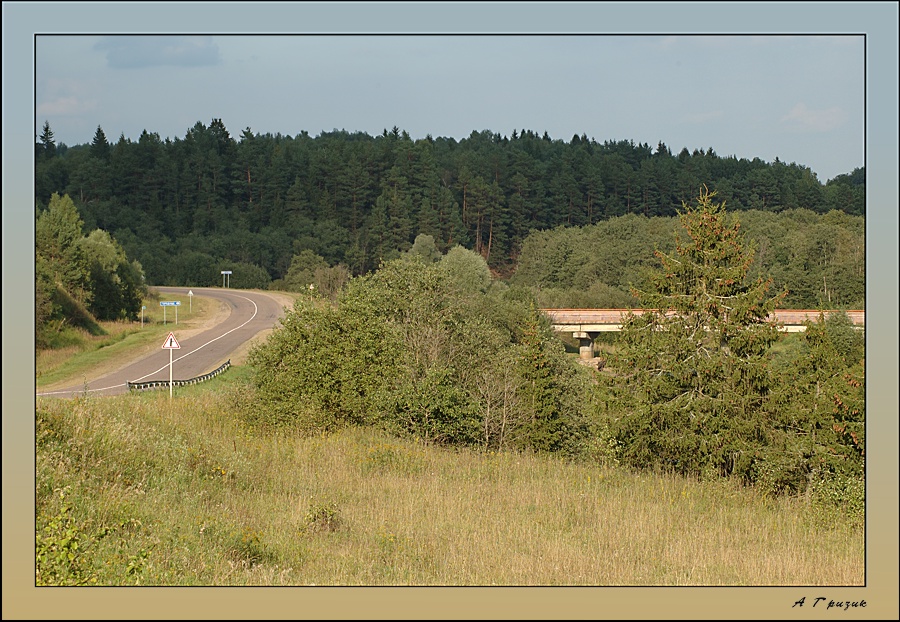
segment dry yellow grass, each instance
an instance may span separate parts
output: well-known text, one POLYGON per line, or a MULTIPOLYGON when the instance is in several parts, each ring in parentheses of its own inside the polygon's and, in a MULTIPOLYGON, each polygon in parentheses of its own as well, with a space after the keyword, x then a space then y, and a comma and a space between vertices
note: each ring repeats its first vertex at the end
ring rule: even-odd
POLYGON ((680 586, 740 586, 865 585, 863 526, 837 515, 825 515, 802 499, 771 500, 728 482, 697 482, 669 476, 640 474, 545 456, 441 449, 358 429, 314 438, 255 432, 241 426, 232 407, 238 397, 227 390, 169 397, 161 394, 77 401, 38 400, 43 429, 54 430, 55 439, 37 450, 37 492, 42 516, 52 516, 58 503, 51 491, 66 488, 85 535, 98 526, 114 526, 112 534, 85 550, 100 585, 135 585, 680 586), (140 557, 139 569, 128 571, 129 557, 140 557))

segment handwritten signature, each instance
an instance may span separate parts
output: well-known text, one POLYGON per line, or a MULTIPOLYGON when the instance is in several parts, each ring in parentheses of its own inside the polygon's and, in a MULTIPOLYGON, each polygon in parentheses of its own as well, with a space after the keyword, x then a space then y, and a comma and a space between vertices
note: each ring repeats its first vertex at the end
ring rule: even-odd
MULTIPOLYGON (((824 604, 823 608, 827 610, 834 608, 839 609, 848 610, 851 608, 865 608, 867 605, 865 600, 853 601, 837 601, 829 599, 826 597, 817 597, 812 603, 813 608, 817 607, 820 604, 824 604), (827 604, 823 603, 827 600, 827 604)), ((793 604, 791 608, 798 607, 803 607, 806 603, 806 597, 804 596, 793 604)))

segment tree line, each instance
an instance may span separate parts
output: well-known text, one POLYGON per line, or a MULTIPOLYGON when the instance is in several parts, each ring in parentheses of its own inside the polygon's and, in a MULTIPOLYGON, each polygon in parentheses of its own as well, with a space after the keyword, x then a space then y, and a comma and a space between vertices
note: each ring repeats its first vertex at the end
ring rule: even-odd
POLYGON ((91 142, 70 147, 56 144, 48 122, 35 143, 35 190, 38 210, 45 209, 53 193, 70 196, 89 230, 105 230, 144 268, 149 284, 215 285, 222 268, 246 275, 246 286, 255 287, 287 277, 295 256, 308 251, 331 267, 342 266, 349 275, 362 275, 409 250, 419 235, 430 235, 442 254, 458 244, 483 256, 492 270, 509 275, 514 269, 529 233, 562 227, 589 227, 627 215, 670 218, 705 185, 715 190, 730 210, 773 214, 800 209, 819 215, 835 211, 863 218, 865 211, 865 170, 860 168, 823 183, 804 165, 719 156, 712 148, 674 151, 661 142, 656 147, 624 140, 599 142, 577 134, 567 141, 524 129, 505 136, 485 129, 460 140, 439 137, 414 140, 397 126, 376 136, 344 130, 292 136, 255 133, 248 127, 235 140, 219 118, 205 124, 199 121, 181 138, 166 139, 145 130, 136 141, 123 136, 111 143, 99 125, 91 142))
MULTIPOLYGON (((509 281, 534 288, 542 308, 634 308, 640 301, 631 290, 644 288, 656 261, 655 251, 672 252, 676 233, 685 234, 679 217, 644 217, 633 214, 611 218, 591 226, 559 228, 533 232, 523 240, 516 271, 509 281)), ((865 218, 836 210, 821 215, 806 209, 792 209, 774 213, 752 210, 740 211, 741 229, 756 254, 748 272, 753 276, 770 275, 775 287, 787 293, 780 303, 782 308, 819 309, 865 309, 865 218)))

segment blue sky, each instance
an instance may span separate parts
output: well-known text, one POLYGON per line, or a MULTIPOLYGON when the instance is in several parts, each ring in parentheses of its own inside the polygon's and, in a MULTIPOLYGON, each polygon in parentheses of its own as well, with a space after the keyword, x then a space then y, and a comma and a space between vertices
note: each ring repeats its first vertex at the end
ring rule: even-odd
POLYGON ((396 125, 417 139, 427 135, 464 138, 474 131, 488 130, 506 135, 523 128, 568 141, 576 134, 598 140, 632 140, 656 147, 661 140, 673 151, 713 148, 719 155, 793 162, 812 168, 822 182, 865 165, 865 38, 860 35, 573 35, 516 33, 461 35, 88 35, 48 34, 35 37, 35 135, 47 120, 57 141, 72 145, 90 142, 99 125, 112 142, 122 135, 135 141, 143 130, 181 139, 192 125, 219 117, 236 139, 247 126, 255 133, 312 134, 339 129, 377 134, 396 125))

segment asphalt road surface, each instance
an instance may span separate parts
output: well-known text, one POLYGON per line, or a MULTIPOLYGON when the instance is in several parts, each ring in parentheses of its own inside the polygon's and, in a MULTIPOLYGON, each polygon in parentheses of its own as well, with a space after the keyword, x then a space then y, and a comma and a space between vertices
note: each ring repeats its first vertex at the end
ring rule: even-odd
MULTIPOLYGON (((186 380, 204 375, 216 370, 231 358, 232 354, 260 332, 274 327, 285 312, 283 304, 265 293, 253 291, 210 288, 190 288, 196 296, 204 296, 223 301, 230 309, 230 315, 215 327, 183 340, 179 337, 177 326, 173 323, 172 330, 181 348, 172 351, 172 380, 186 380)), ((68 398, 87 392, 92 395, 113 395, 127 393, 127 382, 169 381, 170 350, 162 348, 162 340, 159 349, 146 357, 125 366, 117 371, 72 387, 36 394, 40 396, 68 398)), ((187 295, 188 288, 158 287, 159 293, 187 295)))

